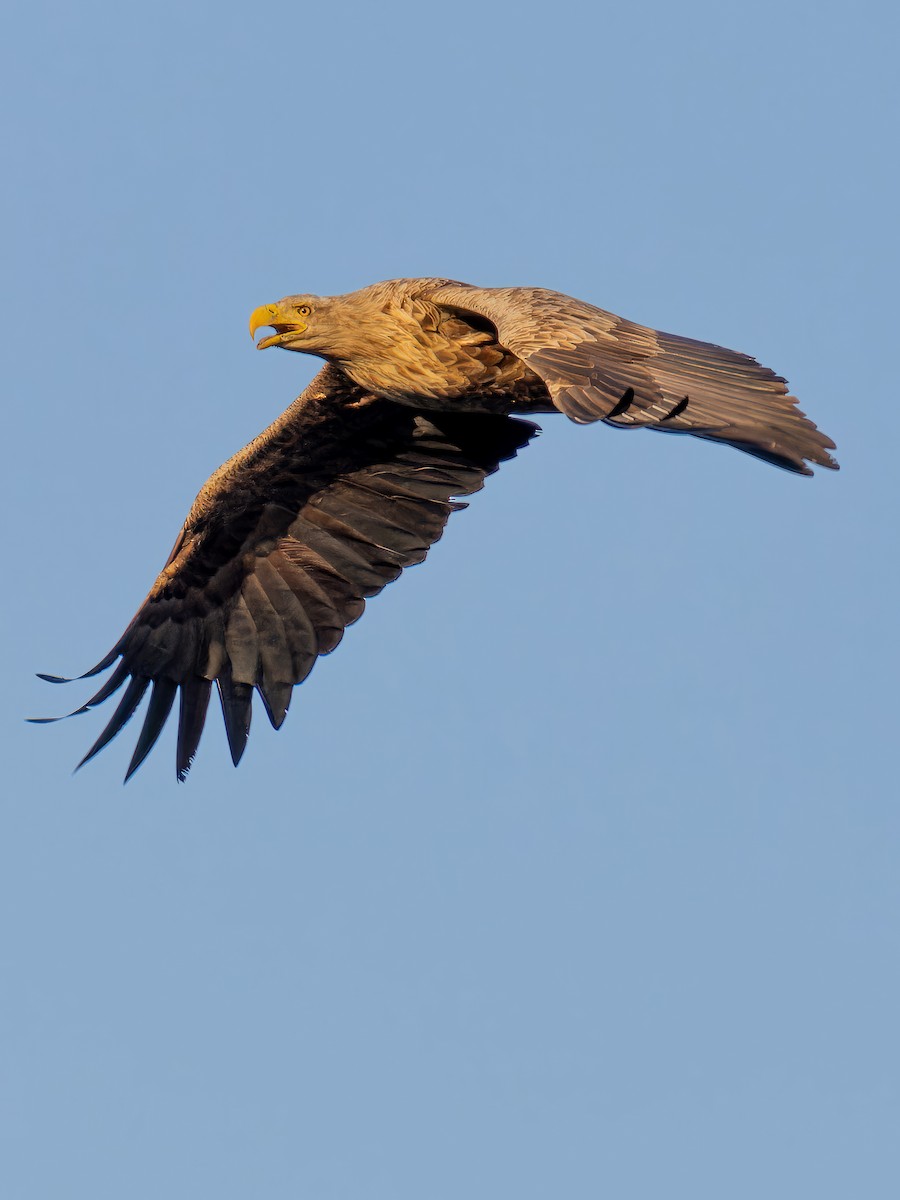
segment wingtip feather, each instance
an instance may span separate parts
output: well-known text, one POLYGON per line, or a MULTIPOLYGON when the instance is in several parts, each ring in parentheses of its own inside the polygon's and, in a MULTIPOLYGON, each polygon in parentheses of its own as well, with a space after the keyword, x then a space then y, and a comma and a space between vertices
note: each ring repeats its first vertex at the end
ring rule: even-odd
POLYGON ((163 677, 155 680, 143 725, 124 779, 126 784, 149 754, 159 737, 173 704, 178 685, 172 680, 163 677))

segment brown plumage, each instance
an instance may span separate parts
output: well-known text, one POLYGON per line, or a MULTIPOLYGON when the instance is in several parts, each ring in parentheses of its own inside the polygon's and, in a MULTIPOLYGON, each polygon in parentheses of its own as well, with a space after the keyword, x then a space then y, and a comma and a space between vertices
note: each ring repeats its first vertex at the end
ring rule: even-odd
POLYGON ((81 679, 114 668, 104 686, 75 712, 84 713, 126 686, 117 708, 82 763, 94 756, 123 728, 149 688, 151 697, 126 780, 152 749, 178 696, 177 777, 184 780, 197 749, 213 684, 217 685, 233 760, 237 765, 247 741, 254 688, 275 728, 284 720, 294 685, 306 678, 318 655, 332 651, 366 602, 407 566, 422 560, 459 504, 453 498, 470 494, 530 440, 538 428, 512 414, 560 410, 578 423, 602 421, 621 427, 646 427, 719 441, 797 473, 812 474, 807 462, 836 469, 831 442, 800 412, 783 379, 743 354, 642 327, 559 293, 529 288, 482 289, 444 279, 394 280, 339 297, 294 296, 254 311, 250 334, 266 324, 276 331, 258 343, 319 355, 329 364, 274 424, 211 476, 193 505, 168 561, 124 634, 105 658, 81 679))

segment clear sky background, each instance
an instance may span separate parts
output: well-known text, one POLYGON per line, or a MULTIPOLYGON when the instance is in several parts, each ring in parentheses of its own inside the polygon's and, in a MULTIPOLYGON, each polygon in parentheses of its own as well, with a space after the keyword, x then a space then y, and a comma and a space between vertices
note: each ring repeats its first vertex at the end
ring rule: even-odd
POLYGON ((893 1198, 900 1194, 900 801, 898 751, 897 525, 897 6, 806 3, 300 5, 31 3, 6 12, 0 62, 3 98, 4 682, 1 721, 6 785, 0 815, 0 1190, 5 1200, 240 1200, 261 1197, 367 1200, 893 1198), (21 719, 75 708, 88 689, 41 684, 34 671, 80 672, 117 639, 163 561, 205 476, 273 419, 313 375, 314 359, 252 351, 248 311, 291 291, 343 292, 389 276, 437 274, 487 285, 538 284, 568 292, 650 325, 746 350, 789 377, 805 408, 836 441, 843 471, 804 480, 706 443, 543 419, 544 436, 488 483, 423 565, 389 588, 303 686, 279 735, 257 714, 246 757, 235 772, 215 708, 188 785, 175 784, 173 729, 123 791, 136 725, 76 777, 70 771, 100 729, 101 713, 44 728, 21 719))

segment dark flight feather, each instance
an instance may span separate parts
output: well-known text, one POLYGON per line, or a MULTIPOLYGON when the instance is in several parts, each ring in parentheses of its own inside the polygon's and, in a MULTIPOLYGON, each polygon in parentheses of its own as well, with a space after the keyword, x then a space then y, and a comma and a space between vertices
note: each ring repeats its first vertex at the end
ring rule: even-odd
POLYGON ((95 742, 79 763, 76 769, 82 767, 106 746, 121 730, 133 715, 151 681, 146 676, 136 675, 131 678, 119 704, 108 723, 95 742))
POLYGON ((154 680, 149 704, 141 731, 129 766, 125 778, 126 782, 135 772, 155 744, 172 707, 177 690, 177 683, 165 677, 154 680))
POLYGON ((212 687, 211 680, 194 675, 190 675, 181 686, 176 755, 176 772, 179 782, 183 782, 186 778, 197 750, 204 725, 212 687))

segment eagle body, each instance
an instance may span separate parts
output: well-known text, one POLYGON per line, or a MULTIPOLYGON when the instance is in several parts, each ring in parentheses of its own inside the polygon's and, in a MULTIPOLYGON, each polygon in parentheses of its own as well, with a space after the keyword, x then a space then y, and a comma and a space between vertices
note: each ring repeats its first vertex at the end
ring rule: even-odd
POLYGON ((184 780, 196 753, 213 686, 218 690, 233 762, 239 762, 249 734, 253 693, 257 692, 274 727, 282 725, 294 686, 306 678, 319 655, 331 652, 371 598, 407 566, 421 562, 460 503, 539 432, 521 413, 561 412, 579 424, 600 421, 619 428, 645 427, 720 442, 798 474, 811 475, 810 463, 834 469, 833 442, 802 414, 784 379, 741 352, 654 330, 560 293, 538 288, 482 288, 442 278, 390 280, 341 296, 293 295, 252 312, 250 334, 267 325, 275 332, 257 343, 319 356, 326 364, 306 390, 268 429, 216 471, 199 492, 165 565, 120 640, 85 677, 112 669, 104 685, 75 712, 83 714, 124 688, 114 713, 82 762, 94 756, 124 727, 149 689, 150 698, 126 779, 144 762, 178 699, 177 777, 184 780))

